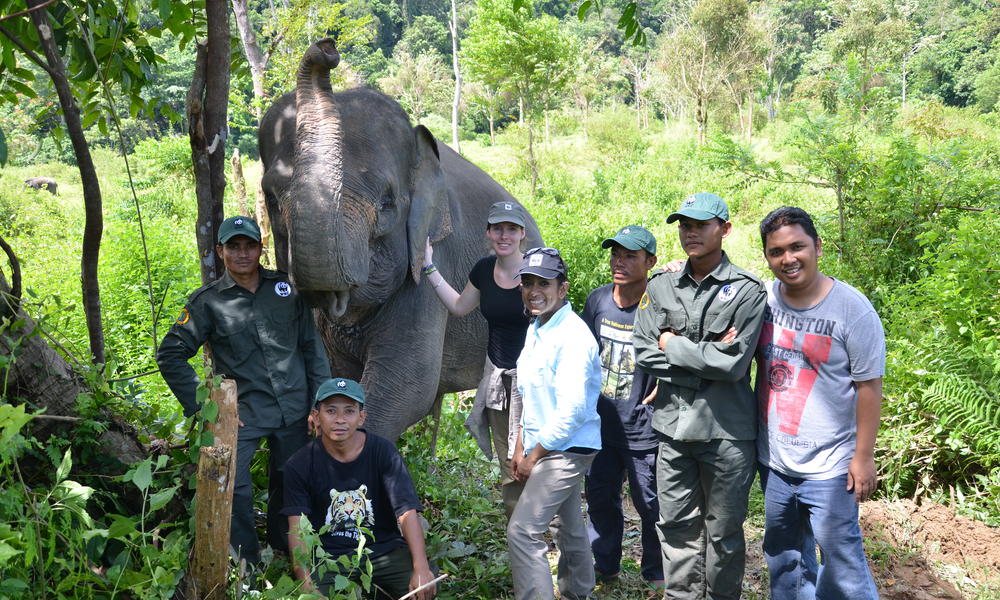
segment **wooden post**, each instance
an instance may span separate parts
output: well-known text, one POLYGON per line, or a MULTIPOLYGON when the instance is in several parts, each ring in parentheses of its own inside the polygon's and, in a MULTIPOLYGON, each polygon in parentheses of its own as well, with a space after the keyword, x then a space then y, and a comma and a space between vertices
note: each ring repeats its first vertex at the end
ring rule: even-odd
POLYGON ((195 497, 195 542, 189 569, 190 578, 187 583, 185 597, 191 600, 222 600, 227 597, 227 585, 229 569, 229 548, 233 490, 235 481, 237 425, 237 393, 235 381, 224 379, 219 389, 212 390, 211 398, 220 407, 216 422, 208 424, 208 429, 214 433, 214 446, 201 448, 195 497))

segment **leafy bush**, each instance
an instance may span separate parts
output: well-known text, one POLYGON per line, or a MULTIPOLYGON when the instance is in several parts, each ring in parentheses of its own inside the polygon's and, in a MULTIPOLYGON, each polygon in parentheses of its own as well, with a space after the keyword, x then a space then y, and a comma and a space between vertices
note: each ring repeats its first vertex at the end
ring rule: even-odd
MULTIPOLYGON (((890 374, 883 431, 885 473, 891 493, 923 496, 945 488, 964 490, 970 502, 978 502, 978 509, 996 510, 995 502, 976 491, 983 485, 994 487, 1000 476, 1000 348, 1000 296, 1000 261, 993 249, 980 241, 1000 234, 995 210, 965 215, 954 229, 931 230, 917 239, 926 252, 920 261, 926 276, 897 290, 886 300, 885 323, 889 345, 890 374)), ((994 520, 1000 518, 1000 512, 992 512, 994 520)))

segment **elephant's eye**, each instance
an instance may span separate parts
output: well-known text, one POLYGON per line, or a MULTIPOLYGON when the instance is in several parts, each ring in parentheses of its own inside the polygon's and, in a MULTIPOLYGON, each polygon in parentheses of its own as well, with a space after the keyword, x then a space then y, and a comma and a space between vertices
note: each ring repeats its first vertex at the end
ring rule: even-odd
POLYGON ((387 193, 381 197, 380 204, 380 210, 384 211, 393 209, 395 206, 395 201, 392 195, 387 193))

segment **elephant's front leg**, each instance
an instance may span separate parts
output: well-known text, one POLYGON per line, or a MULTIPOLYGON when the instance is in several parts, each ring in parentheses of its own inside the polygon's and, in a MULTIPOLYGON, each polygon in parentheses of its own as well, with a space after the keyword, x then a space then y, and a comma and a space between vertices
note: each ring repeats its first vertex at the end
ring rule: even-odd
POLYGON ((366 428, 372 432, 394 440, 407 428, 430 413, 438 390, 441 371, 443 346, 447 321, 447 311, 437 300, 428 294, 429 289, 418 289, 411 284, 407 293, 401 293, 387 303, 368 326, 362 383, 366 393, 366 428))

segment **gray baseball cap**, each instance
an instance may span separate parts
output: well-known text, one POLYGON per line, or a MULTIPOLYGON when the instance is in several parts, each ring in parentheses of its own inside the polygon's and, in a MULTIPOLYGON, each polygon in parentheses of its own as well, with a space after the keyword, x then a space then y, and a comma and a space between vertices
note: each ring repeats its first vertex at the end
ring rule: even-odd
POLYGON ((725 221, 729 221, 729 211, 726 203, 719 195, 703 192, 689 195, 681 204, 680 209, 668 216, 666 222, 671 223, 677 220, 682 216, 697 220, 706 221, 717 217, 725 221))
POLYGON ((512 201, 500 201, 491 205, 487 220, 488 224, 493 224, 505 222, 509 222, 522 227, 526 227, 525 211, 520 205, 512 201))

